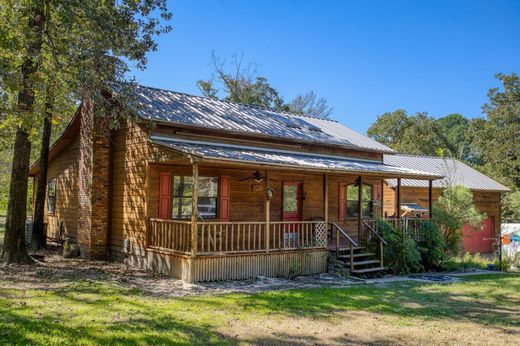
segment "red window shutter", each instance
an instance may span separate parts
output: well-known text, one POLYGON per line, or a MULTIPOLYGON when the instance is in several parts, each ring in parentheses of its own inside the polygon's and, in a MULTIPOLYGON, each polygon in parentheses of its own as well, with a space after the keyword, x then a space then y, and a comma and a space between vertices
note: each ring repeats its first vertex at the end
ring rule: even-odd
POLYGON ((159 203, 159 219, 171 219, 171 207, 170 209, 171 201, 171 172, 160 172, 160 180, 159 203))
POLYGON ((220 222, 229 222, 230 204, 230 176, 221 176, 220 179, 220 222))
POLYGON ((338 214, 339 221, 344 221, 346 218, 346 184, 340 181, 339 185, 338 214))

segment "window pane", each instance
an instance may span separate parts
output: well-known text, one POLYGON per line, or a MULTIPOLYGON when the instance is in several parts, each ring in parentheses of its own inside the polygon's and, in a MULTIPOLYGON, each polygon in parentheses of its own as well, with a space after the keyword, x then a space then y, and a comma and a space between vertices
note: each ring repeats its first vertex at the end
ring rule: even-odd
POLYGON ((369 202, 363 202, 363 217, 372 217, 373 211, 373 205, 372 201, 367 201, 369 202))
POLYGON ((185 196, 187 197, 192 195, 192 177, 190 176, 174 176, 174 193, 173 191, 174 196, 185 196))
MULTIPOLYGON (((347 185, 346 207, 347 209, 346 213, 347 217, 358 217, 358 194, 359 188, 355 185, 347 185)), ((372 217, 373 213, 373 203, 372 199, 373 193, 373 186, 363 184, 363 201, 362 205, 363 211, 363 217, 372 217)))
POLYGON ((55 197, 51 196, 49 196, 48 199, 47 208, 47 212, 50 213, 54 213, 55 209, 55 197))
POLYGON ((372 193, 373 189, 371 185, 363 185, 363 201, 371 201, 372 199, 373 194, 372 193))
POLYGON ((185 198, 175 197, 174 196, 172 206, 173 204, 172 210, 173 208, 172 212, 173 218, 190 218, 191 216, 191 198, 185 198))
POLYGON ((56 185, 56 181, 55 179, 48 181, 48 196, 55 196, 56 190, 55 191, 56 185))
POLYGON ((217 197, 218 195, 218 185, 219 179, 216 177, 199 177, 199 197, 217 197))
POLYGON ((346 199, 350 201, 357 201, 358 199, 358 186, 356 185, 348 185, 347 188, 347 194, 346 199))
POLYGON ((214 218, 216 217, 217 209, 217 199, 212 197, 199 197, 198 202, 198 210, 201 217, 206 218, 214 218))
POLYGON ((357 217, 358 215, 358 204, 357 200, 355 201, 347 201, 347 206, 346 204, 347 212, 347 217, 357 217))
POLYGON ((293 185, 284 185, 284 198, 283 207, 285 212, 293 212, 297 211, 298 203, 298 198, 297 194, 298 190, 298 187, 293 185))

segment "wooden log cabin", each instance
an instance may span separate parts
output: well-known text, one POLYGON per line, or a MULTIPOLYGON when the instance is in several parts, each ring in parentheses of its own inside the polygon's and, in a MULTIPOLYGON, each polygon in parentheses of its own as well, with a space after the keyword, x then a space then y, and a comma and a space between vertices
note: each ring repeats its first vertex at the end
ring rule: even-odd
MULTIPOLYGON (((463 247, 465 252, 474 253, 493 253, 495 244, 500 231, 501 199, 501 194, 508 191, 508 188, 461 162, 455 159, 426 156, 397 154, 398 155, 385 155, 384 159, 385 163, 413 169, 422 168, 434 173, 445 176, 445 178, 433 181, 433 201, 436 201, 445 187, 452 185, 464 186, 471 190, 475 207, 482 213, 486 214, 481 230, 468 225, 463 226, 463 247)), ((422 216, 428 213, 429 197, 429 182, 412 179, 402 179, 399 183, 401 187, 400 217, 404 218, 422 216)), ((396 196, 398 183, 396 179, 385 180, 384 193, 385 197, 384 206, 384 215, 389 216, 395 216, 397 203, 393 203, 396 196)))
MULTIPOLYGON (((118 259, 191 282, 248 278, 258 276, 282 276, 325 272, 330 251, 345 261, 352 271, 361 273, 379 270, 384 267, 383 248, 385 242, 376 231, 373 220, 382 215, 386 179, 423 179, 430 182, 443 176, 439 174, 383 163, 383 155, 395 155, 394 150, 333 121, 280 112, 142 86, 135 89, 137 119, 125 122, 118 130, 106 130, 94 114, 91 102, 83 102, 61 137, 50 149, 46 219, 48 237, 77 243, 82 257, 118 259), (372 241, 380 251, 371 258, 362 251, 372 241)), ((30 168, 30 176, 37 175, 39 165, 36 161, 30 168)))

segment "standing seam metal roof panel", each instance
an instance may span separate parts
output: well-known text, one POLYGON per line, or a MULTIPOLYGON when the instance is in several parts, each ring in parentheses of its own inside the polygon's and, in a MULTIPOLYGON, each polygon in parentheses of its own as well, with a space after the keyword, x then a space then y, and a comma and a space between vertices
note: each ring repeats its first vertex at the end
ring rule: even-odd
POLYGON ((385 153, 394 153, 394 150, 365 136, 358 133, 335 121, 315 118, 284 112, 277 112, 264 108, 228 102, 219 100, 137 85, 135 90, 138 107, 137 112, 142 119, 228 131, 303 141, 321 144, 339 145, 350 149, 367 150, 385 153), (287 126, 291 123, 299 123, 299 127, 287 126))
POLYGON ((420 170, 400 167, 386 164, 376 161, 358 160, 350 158, 344 158, 320 155, 313 153, 282 151, 278 151, 271 149, 253 147, 237 146, 219 143, 202 143, 194 141, 183 141, 182 139, 170 138, 152 135, 149 139, 152 143, 166 147, 182 153, 194 155, 202 157, 223 160, 228 160, 261 164, 273 164, 296 167, 306 167, 319 169, 344 171, 351 172, 364 172, 386 174, 391 175, 418 176, 436 176, 420 170))
MULTIPOLYGON (((408 168, 429 171, 429 172, 445 176, 446 178, 433 181, 433 187, 440 188, 450 185, 450 183, 454 185, 462 185, 472 190, 501 191, 505 192, 510 190, 508 188, 490 178, 465 164, 455 159, 450 158, 444 159, 440 157, 423 156, 396 154, 398 155, 384 155, 384 163, 408 168)), ((408 179, 402 179, 401 184, 408 187, 419 187, 424 188, 428 187, 428 181, 408 179)), ((391 187, 396 185, 395 180, 388 180, 391 187)))

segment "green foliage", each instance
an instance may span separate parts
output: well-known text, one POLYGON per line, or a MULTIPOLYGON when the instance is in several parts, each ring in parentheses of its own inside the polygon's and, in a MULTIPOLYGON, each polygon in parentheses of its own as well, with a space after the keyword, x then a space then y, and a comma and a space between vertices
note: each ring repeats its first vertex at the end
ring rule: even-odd
POLYGON ((490 264, 490 261, 484 258, 479 254, 474 254, 466 253, 462 256, 454 256, 445 261, 442 268, 446 271, 458 271, 474 269, 479 269, 483 270, 488 269, 488 264, 490 264))
POLYGON ((128 81, 129 64, 144 70, 147 61, 146 54, 157 49, 155 37, 170 30, 169 26, 165 24, 171 17, 165 0, 86 1, 82 0, 60 1, 3 1, 0 5, 0 79, 0 167, 0 214, 6 207, 12 157, 11 153, 15 129, 21 125, 36 145, 31 152, 33 161, 39 154, 39 135, 44 117, 51 113, 55 135, 64 127, 81 99, 88 97, 96 102, 96 111, 103 116, 109 126, 116 127, 121 116, 131 116, 131 112, 125 112, 127 108, 120 108, 118 112, 112 112, 116 100, 122 105, 127 104, 131 83, 121 83, 128 81), (29 88, 28 94, 34 95, 35 103, 28 109, 20 107, 18 93, 29 88), (43 30, 37 30, 29 25, 30 19, 38 17, 43 20, 43 30), (35 71, 28 75, 21 66, 29 60, 35 60, 35 71), (121 86, 112 99, 107 99, 106 90, 116 84, 121 86), (23 80, 30 81, 24 86, 23 80))
POLYGON ((483 110, 487 117, 476 137, 475 146, 478 151, 482 153, 484 164, 489 172, 493 172, 495 177, 511 187, 520 188, 520 79, 516 73, 510 75, 496 74, 501 83, 501 88, 493 88, 488 91, 489 102, 483 106, 483 110))
POLYGON ((451 114, 443 118, 437 120, 431 117, 426 113, 419 113, 409 116, 405 110, 400 109, 393 112, 388 112, 378 117, 376 121, 368 130, 369 137, 387 145, 398 151, 409 154, 428 155, 436 156, 439 149, 443 149, 447 154, 464 160, 467 153, 469 145, 465 138, 464 131, 467 126, 468 121, 460 114, 451 114))
POLYGON ((459 253, 462 246, 461 242, 462 236, 462 228, 464 224, 468 224, 477 228, 482 226, 482 222, 487 216, 479 212, 474 205, 472 192, 468 188, 461 186, 449 186, 442 191, 438 200, 434 203, 433 210, 434 219, 441 230, 448 247, 450 253, 455 255, 459 253))
POLYGON ((520 190, 518 191, 511 192, 505 195, 502 199, 502 221, 511 223, 520 222, 520 190))
POLYGON ((378 222, 378 229, 381 236, 388 242, 384 249, 384 256, 387 266, 396 274, 406 274, 419 271, 423 269, 421 262, 421 254, 417 247, 415 242, 408 234, 397 229, 392 225, 381 218, 378 222))
POLYGON ((427 270, 436 270, 441 269, 446 257, 445 251, 448 246, 443 238, 440 230, 434 222, 424 222, 420 228, 421 239, 418 243, 422 261, 421 262, 423 267, 427 270))
MULTIPOLYGON (((470 120, 459 114, 452 114, 436 119, 430 117, 425 113, 418 113, 414 115, 408 115, 404 109, 386 113, 378 117, 376 121, 368 130, 369 136, 403 153, 437 156, 437 149, 442 149, 447 156, 453 157, 465 162, 514 190, 520 189, 520 125, 520 79, 517 74, 513 73, 509 75, 501 74, 495 75, 502 85, 498 88, 491 88, 488 93, 489 101, 483 107, 486 118, 475 118, 470 120)), ((515 210, 506 206, 503 217, 505 219, 517 218, 515 210)))

